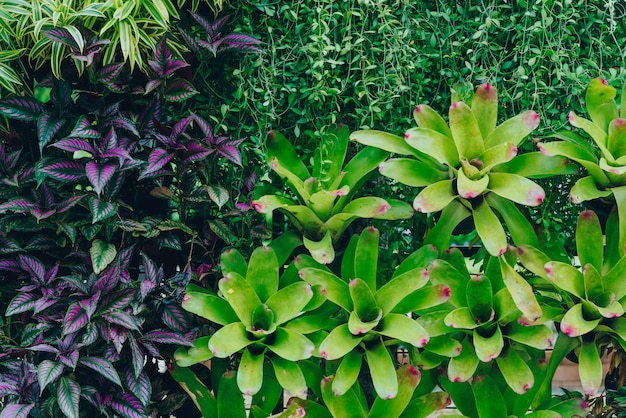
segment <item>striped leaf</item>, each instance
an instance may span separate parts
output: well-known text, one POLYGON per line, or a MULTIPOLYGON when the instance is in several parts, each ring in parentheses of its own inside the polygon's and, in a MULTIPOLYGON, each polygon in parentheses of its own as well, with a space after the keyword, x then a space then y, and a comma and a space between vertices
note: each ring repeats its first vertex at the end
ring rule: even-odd
POLYGON ((39 144, 40 153, 43 153, 43 148, 52 141, 55 134, 62 128, 66 120, 62 119, 57 119, 49 113, 44 113, 38 118, 37 123, 38 140, 39 144))
POLYGON ((188 346, 193 346, 192 342, 187 338, 180 334, 175 332, 160 329, 148 332, 143 335, 142 340, 147 341, 168 344, 172 344, 188 346))
POLYGON ((93 161, 89 161, 85 167, 85 171, 88 179, 94 188, 97 195, 100 195, 103 189, 106 185, 112 178, 115 171, 115 166, 112 164, 100 164, 93 161))
POLYGON ((0 114, 12 119, 27 121, 36 121, 45 110, 44 104, 34 98, 20 97, 14 97, 6 99, 0 100, 0 114))
POLYGON ((139 330, 139 325, 138 321, 136 317, 120 309, 114 309, 100 315, 107 321, 112 324, 118 325, 124 328, 132 330, 139 330))
POLYGON ((118 209, 118 205, 113 203, 107 202, 94 197, 92 197, 89 202, 89 207, 92 217, 92 223, 99 222, 112 216, 116 214, 118 209))
POLYGON ((72 379, 63 376, 60 380, 57 390, 57 399, 59 407, 64 414, 69 418, 79 418, 79 400, 81 389, 78 383, 72 379))
POLYGON ((11 403, 13 404, 8 404, 4 407, 0 413, 0 418, 27 418, 31 410, 36 405, 32 404, 19 404, 11 403))
POLYGON ((105 378, 119 386, 122 387, 121 381, 117 372, 111 363, 103 358, 85 356, 87 357, 81 357, 79 361, 80 364, 98 373, 105 378))
POLYGON ((28 311, 34 308, 38 299, 37 295, 29 293, 20 293, 14 297, 9 304, 6 309, 5 315, 9 316, 28 311))
POLYGON ((142 404, 135 396, 130 393, 123 393, 120 397, 115 399, 111 401, 110 406, 111 408, 122 416, 126 418, 146 418, 146 413, 142 404))
POLYGON ((86 178, 85 167, 84 165, 77 161, 62 161, 53 163, 43 167, 39 168, 40 172, 45 174, 46 176, 59 181, 66 182, 78 181, 86 178))
POLYGON ((75 304, 70 305, 63 320, 63 335, 67 335, 75 332, 84 327, 88 323, 89 319, 89 315, 81 305, 77 303, 73 303, 75 304))
POLYGON ((172 82, 168 84, 166 92, 164 96, 166 100, 173 102, 181 102, 193 96, 199 92, 187 81, 183 79, 177 79, 172 82))
POLYGON ((92 264, 93 269, 96 274, 101 273, 115 258, 117 251, 114 245, 109 243, 106 243, 100 240, 94 240, 90 249, 90 253, 92 264))
POLYGON ((152 391, 152 386, 149 378, 146 373, 140 373, 138 377, 135 377, 131 369, 127 368, 124 374, 124 379, 127 386, 132 393, 141 403, 145 407, 149 404, 152 391))

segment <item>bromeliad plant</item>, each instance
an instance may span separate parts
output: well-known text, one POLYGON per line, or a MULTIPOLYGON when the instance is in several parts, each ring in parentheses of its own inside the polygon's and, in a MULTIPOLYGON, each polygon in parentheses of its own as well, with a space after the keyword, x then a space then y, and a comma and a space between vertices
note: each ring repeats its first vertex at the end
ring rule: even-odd
POLYGON ((465 219, 471 216, 484 246, 491 255, 498 256, 503 254, 507 247, 507 236, 498 215, 503 219, 514 242, 519 243, 536 242, 537 238, 531 225, 514 204, 533 206, 541 204, 545 195, 544 190, 528 178, 567 173, 567 161, 563 158, 548 158, 540 153, 530 153, 518 156, 518 148, 522 142, 539 124, 539 115, 533 111, 528 111, 497 125, 498 102, 496 89, 487 83, 478 87, 469 105, 462 101, 454 101, 449 110, 449 124, 428 105, 418 105, 412 113, 418 126, 407 131, 404 138, 378 131, 357 131, 350 136, 355 141, 408 157, 387 160, 380 165, 380 173, 409 186, 424 187, 416 197, 412 205, 418 212, 431 213, 441 212, 439 219, 426 240, 442 251, 448 248, 453 230, 465 219))
POLYGON ((626 88, 622 93, 621 103, 619 107, 616 102, 617 91, 603 79, 598 78, 591 81, 586 92, 586 108, 591 120, 586 119, 570 111, 569 122, 573 127, 582 129, 586 135, 568 131, 563 131, 549 137, 561 139, 561 141, 543 142, 538 145, 544 154, 564 156, 580 164, 587 172, 587 176, 580 178, 570 190, 570 199, 575 203, 597 200, 607 200, 616 206, 619 219, 619 238, 616 257, 622 257, 626 243, 626 145, 626 88))
POLYGON ((349 131, 346 126, 330 127, 322 136, 314 154, 312 171, 282 134, 276 131, 270 131, 267 141, 267 161, 271 169, 285 180, 296 201, 280 193, 263 196, 253 202, 255 208, 259 213, 269 214, 276 210, 284 213, 302 237, 304 245, 316 260, 324 264, 331 263, 335 257, 334 246, 351 223, 357 219, 363 218, 386 219, 390 220, 410 218, 414 212, 409 205, 401 201, 370 196, 355 198, 356 194, 375 168, 389 156, 388 152, 372 147, 366 147, 359 152, 344 166, 345 159, 348 151, 349 131))

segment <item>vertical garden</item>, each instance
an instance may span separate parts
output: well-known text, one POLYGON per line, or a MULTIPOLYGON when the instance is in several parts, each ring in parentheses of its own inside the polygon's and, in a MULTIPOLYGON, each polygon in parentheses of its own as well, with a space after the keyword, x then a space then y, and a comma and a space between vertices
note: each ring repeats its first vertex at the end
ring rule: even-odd
POLYGON ((513 416, 555 417, 624 416, 626 327, 626 49, 626 2, 616 0, 412 1, 399 0, 311 1, 186 0, 106 1, 0 0, 0 418, 31 417, 426 417, 453 404, 457 415, 483 418, 513 416), (552 380, 564 358, 577 364, 580 389, 553 390, 552 380))

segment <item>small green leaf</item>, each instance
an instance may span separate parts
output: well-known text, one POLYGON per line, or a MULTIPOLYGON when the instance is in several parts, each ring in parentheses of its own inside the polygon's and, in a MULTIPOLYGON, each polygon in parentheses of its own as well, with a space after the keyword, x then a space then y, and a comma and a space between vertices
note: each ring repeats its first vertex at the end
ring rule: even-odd
POLYGON ((246 280, 252 287, 261 301, 266 302, 270 296, 274 295, 278 289, 279 269, 277 258, 273 249, 269 247, 258 247, 253 251, 249 261, 246 276, 246 280))
POLYGON ((342 396, 352 387, 357 380, 362 365, 363 355, 359 350, 352 350, 344 356, 337 370, 332 383, 332 391, 337 396, 342 396))
POLYGON ((561 332, 570 337, 577 337, 591 332, 600 322, 600 318, 591 320, 585 319, 583 315, 583 304, 581 303, 575 305, 565 313, 561 321, 561 332))
POLYGON ((313 258, 318 262, 324 265, 331 264, 335 257, 335 253, 332 241, 331 231, 328 229, 322 239, 318 241, 312 240, 304 236, 303 239, 303 243, 305 247, 310 253, 313 258))
POLYGON ((229 324, 221 328, 212 335, 209 341, 209 348, 215 357, 225 358, 243 349, 255 341, 249 339, 246 327, 240 322, 235 323, 229 324))
POLYGON ((488 362, 498 357, 503 349, 504 345, 503 335, 499 326, 496 326, 492 335, 485 337, 481 334, 479 329, 474 329, 473 334, 473 341, 477 357, 483 362, 488 362))
POLYGON ((595 341, 583 341, 580 347, 579 358, 579 375, 583 389, 586 395, 595 396, 602 383, 603 373, 601 359, 595 341))
POLYGON ((450 359, 447 370, 447 376, 451 382, 466 382, 473 376, 480 362, 477 356, 473 345, 468 336, 462 340, 460 354, 450 359))
POLYGON ((195 364, 209 360, 214 357, 213 354, 209 348, 208 343, 210 339, 210 336, 198 337, 193 343, 193 347, 188 348, 184 347, 179 347, 174 354, 174 359, 177 365, 181 367, 188 367, 195 364))
POLYGON ((375 391, 380 398, 385 399, 393 399, 398 393, 398 380, 393 362, 387 348, 382 341, 374 343, 372 341, 365 351, 366 356, 375 391))
POLYGON ((218 284, 220 291, 244 325, 249 328, 252 328, 252 313, 255 308, 262 303, 261 301, 248 281, 237 273, 231 272, 219 281, 218 284))
POLYGON ((472 315, 477 323, 481 324, 491 320, 494 314, 493 307, 493 298, 491 282, 485 275, 476 275, 471 277, 467 284, 466 292, 467 304, 472 315))
POLYGON ((242 355, 237 373, 237 384, 242 393, 249 395, 254 395, 259 391, 263 383, 263 366, 265 357, 263 352, 253 354, 248 348, 245 348, 242 355))
POLYGON ((330 360, 338 359, 354 349, 362 340, 364 336, 356 336, 351 333, 348 327, 348 324, 342 324, 329 333, 320 345, 319 350, 320 355, 325 359, 330 360))
POLYGON ((117 250, 113 244, 103 242, 103 241, 97 239, 92 242, 90 250, 90 256, 94 273, 97 274, 101 273, 115 258, 117 254, 117 250))
POLYGON ((391 313, 383 317, 377 330, 379 334, 405 342, 419 348, 427 344, 429 340, 429 336, 422 326, 414 320, 403 314, 395 314, 391 313))
POLYGON ((510 347, 509 347, 496 358, 497 364, 509 387, 517 394, 525 394, 534 384, 534 377, 532 371, 517 351, 510 347))

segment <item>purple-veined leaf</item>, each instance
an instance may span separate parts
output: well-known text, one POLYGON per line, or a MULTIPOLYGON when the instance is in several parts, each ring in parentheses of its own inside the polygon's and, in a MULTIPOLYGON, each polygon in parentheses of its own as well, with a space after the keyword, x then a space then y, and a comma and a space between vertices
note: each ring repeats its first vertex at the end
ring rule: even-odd
POLYGON ((155 148, 150 154, 148 158, 147 165, 141 175, 143 177, 144 177, 157 171, 164 167, 172 159, 174 155, 167 151, 161 148, 155 148))
POLYGON ((98 291, 105 295, 101 298, 101 310, 105 310, 107 309, 102 305, 107 303, 102 301, 109 301, 115 294, 111 294, 110 291, 116 286, 120 279, 121 273, 121 268, 119 260, 117 262, 113 263, 107 268, 104 271, 94 286, 94 290, 98 291))
POLYGON ((159 222, 157 228, 161 231, 180 230, 190 235, 193 235, 193 230, 189 226, 184 223, 171 220, 166 220, 159 222))
POLYGON ((154 283, 160 283, 164 278, 164 274, 163 270, 157 267, 156 263, 143 253, 142 255, 143 264, 146 278, 146 279, 154 283))
POLYGON ((128 306, 132 300, 136 293, 136 289, 132 288, 127 288, 129 289, 120 290, 109 294, 105 294, 100 301, 99 312, 104 312, 122 309, 128 306))
POLYGON ((0 397, 5 397, 14 395, 19 398, 19 390, 20 386, 19 379, 14 375, 9 375, 5 374, 0 382, 0 397))
POLYGON ((57 380, 62 374, 64 370, 64 366, 62 364, 58 363, 48 360, 44 360, 37 366, 37 376, 40 388, 40 396, 46 387, 51 383, 57 380))
MULTIPOLYGON (((211 23, 204 17, 201 15, 191 12, 190 13, 191 15, 200 25, 206 32, 213 33, 213 27, 211 23)), ((228 17, 226 17, 221 18, 224 19, 228 17)))
POLYGON ((89 241, 93 240, 102 227, 102 223, 95 223, 97 224, 86 225, 82 225, 79 227, 80 231, 87 240, 89 241))
POLYGON ((144 94, 147 94, 153 91, 158 87, 163 84, 163 80, 159 79, 154 79, 156 80, 150 80, 146 85, 144 94))
POLYGON ((187 150, 185 153, 185 157, 184 162, 187 163, 204 159, 214 151, 204 147, 197 143, 193 142, 187 145, 187 150))
MULTIPOLYGON (((111 179, 105 188, 106 192, 109 196, 116 196, 121 190, 124 184, 126 177, 123 171, 118 170, 114 172, 114 173, 111 179)), ((130 168, 128 162, 124 168, 130 168)))
POLYGON ((124 63, 118 63, 114 64, 110 64, 105 66, 97 72, 97 77, 100 82, 107 84, 115 82, 124 67, 124 63))
POLYGON ((150 67, 160 76, 164 75, 161 70, 165 67, 165 65, 172 55, 170 50, 167 45, 166 38, 162 37, 155 49, 154 53, 155 61, 149 61, 150 67))
POLYGON ((258 53, 263 51, 256 45, 260 45, 260 41, 248 35, 236 33, 232 33, 222 38, 221 48, 218 49, 218 54, 233 51, 243 53, 258 53))
POLYGON ((35 404, 24 404, 10 403, 5 406, 0 413, 0 418, 27 418, 31 410, 34 408, 35 404))
POLYGON ((63 335, 67 335, 75 332, 84 327, 89 321, 89 316, 82 306, 78 303, 74 303, 69 306, 63 320, 63 335))
POLYGON ((114 324, 119 325, 128 329, 135 330, 139 330, 139 325, 138 321, 136 317, 122 310, 114 309, 115 310, 110 310, 100 315, 110 323, 114 324))
POLYGON ((84 195, 79 195, 75 196, 72 196, 62 201, 55 205, 57 212, 58 213, 62 213, 68 210, 73 207, 81 201, 84 197, 84 195))
POLYGON ((100 194, 102 190, 111 179, 116 169, 115 165, 111 164, 100 164, 93 161, 89 161, 85 167, 85 171, 88 179, 94 188, 97 195, 101 195, 100 194))
POLYGON ((34 352, 45 352, 55 354, 59 354, 59 350, 55 347, 49 344, 35 344, 35 345, 25 348, 28 350, 34 352))
POLYGON ((180 28, 179 29, 179 33, 185 43, 195 55, 200 55, 201 51, 200 46, 196 40, 196 39, 180 28))
POLYGON ((191 116, 197 125, 201 130, 205 136, 205 141, 211 143, 213 142, 213 130, 210 124, 204 119, 195 113, 191 115, 191 116))
POLYGON ((120 229, 127 232, 146 232, 147 230, 145 226, 141 222, 131 219, 119 219, 115 221, 115 226, 120 229))
POLYGON ((119 356, 127 339, 128 335, 128 330, 120 326, 111 325, 110 328, 110 339, 113 344, 115 348, 117 358, 110 356, 106 358, 110 361, 117 361, 120 357, 119 356))
POLYGON ((193 96, 199 92, 187 81, 183 79, 176 79, 168 83, 165 95, 164 94, 165 99, 171 102, 181 102, 193 96))
POLYGON ((57 235, 58 233, 59 235, 61 231, 62 232, 71 240, 72 244, 72 246, 75 242, 77 234, 77 228, 73 225, 66 223, 62 223, 58 225, 57 235))
POLYGON ((95 139, 100 137, 100 133, 91 123, 87 117, 81 116, 77 121, 73 129, 68 137, 72 138, 95 139))
POLYGON ((109 340, 113 340, 114 344, 107 347, 103 355, 104 360, 108 361, 108 362, 112 363, 116 362, 120 360, 121 356, 115 343, 115 339, 119 337, 116 332, 110 332, 114 328, 109 328, 109 334, 107 338, 109 340))
POLYGON ((89 200, 89 207, 92 217, 92 223, 99 222, 112 216, 116 214, 118 209, 118 205, 113 203, 107 202, 94 197, 89 200))
POLYGON ((49 209, 35 208, 30 210, 30 213, 36 218, 38 223, 43 219, 45 219, 51 216, 57 212, 53 209, 49 209))
POLYGON ((39 298, 36 302, 34 307, 33 312, 36 315, 44 311, 58 302, 57 298, 53 297, 46 296, 46 297, 39 298))
POLYGON ((0 100, 0 114, 12 119, 27 121, 36 121, 45 110, 44 104, 34 98, 22 97, 14 97, 6 99, 0 100))
POLYGON ((115 258, 117 254, 117 251, 114 245, 109 243, 106 243, 100 240, 94 240, 90 249, 90 257, 92 262, 92 266, 95 274, 101 273, 115 258))
POLYGON ((85 151, 93 155, 97 152, 92 145, 87 141, 81 138, 74 138, 70 137, 51 144, 51 146, 70 152, 85 151))
POLYGON ((147 341, 159 343, 170 344, 175 344, 189 346, 193 345, 187 338, 175 332, 166 330, 154 330, 144 334, 142 338, 143 341, 147 341))
MULTIPOLYGON (((129 344, 131 351, 131 361, 132 365, 133 375, 136 379, 140 375, 143 370, 145 359, 144 353, 139 346, 136 339, 131 333, 128 338, 129 344)), ((131 369, 127 369, 127 373, 128 371, 131 369)))
POLYGON ((84 299, 78 302, 81 307, 83 308, 87 315, 89 320, 95 311, 98 305, 98 301, 100 297, 100 293, 96 292, 93 296, 84 299))
POLYGON ((172 74, 176 71, 182 68, 188 67, 190 65, 189 64, 182 60, 176 59, 169 59, 164 69, 164 76, 168 76, 172 74))
POLYGON ((64 126, 65 120, 63 119, 57 119, 52 115, 48 113, 44 113, 38 118, 37 123, 38 141, 39 145, 40 153, 43 153, 43 148, 51 142, 55 134, 64 126))
POLYGON ((37 207, 35 203, 27 199, 21 198, 17 198, 1 204, 0 205, 0 213, 3 213, 7 211, 11 211, 19 213, 27 212, 37 207))
POLYGON ((148 280, 144 280, 140 282, 140 291, 141 301, 143 301, 147 296, 149 294, 156 288, 156 284, 155 283, 148 280))
POLYGON ((119 386, 122 387, 121 381, 117 372, 111 363, 108 361, 98 357, 92 357, 89 356, 85 357, 80 357, 79 363, 95 371, 101 375, 105 378, 119 386))
POLYGON ((160 235, 160 236, 156 238, 159 246, 159 248, 169 248, 173 249, 177 251, 182 251, 182 246, 179 238, 177 235, 169 233, 165 233, 160 235))
POLYGON ((165 325, 166 325, 171 329, 182 333, 188 330, 190 327, 191 318, 190 318, 189 314, 178 305, 174 304, 164 304, 161 317, 165 325))
POLYGON ((89 286, 87 282, 81 277, 71 276, 62 276, 58 278, 64 285, 73 290, 77 290, 79 292, 83 294, 89 294, 89 286))
POLYGON ((139 133, 135 123, 130 119, 124 117, 118 116, 119 117, 108 119, 105 125, 114 127, 119 129, 123 129, 139 137, 139 133))
POLYGON ((229 198, 228 191, 224 188, 220 186, 207 185, 205 186, 209 196, 212 201, 217 204, 220 209, 224 204, 228 202, 229 198))
POLYGON ((141 373, 137 376, 135 376, 130 368, 126 368, 124 375, 124 379, 126 384, 128 388, 133 394, 142 404, 145 408, 148 404, 152 393, 152 388, 150 380, 145 373, 141 373))
POLYGON ((36 192, 33 193, 35 199, 39 204, 40 207, 49 208, 54 204, 54 199, 52 194, 46 183, 42 183, 39 187, 36 192))
POLYGON ((98 336, 98 331, 96 325, 92 323, 90 323, 85 327, 85 331, 82 334, 82 338, 80 346, 88 346, 92 344, 97 340, 98 336))
POLYGON ((60 27, 56 27, 56 28, 44 30, 45 35, 51 40, 71 47, 76 50, 80 50, 81 49, 72 35, 68 29, 60 27))
POLYGON ((59 181, 66 182, 78 181, 86 178, 85 167, 84 165, 77 161, 62 161, 60 162, 56 162, 40 168, 39 171, 43 173, 47 176, 59 181))
POLYGON ((157 358, 162 357, 160 352, 155 345, 149 342, 145 341, 140 341, 141 344, 150 356, 157 358))
POLYGON ((77 364, 79 356, 79 354, 78 350, 74 350, 70 352, 65 354, 61 354, 59 357, 59 361, 66 366, 71 369, 74 370, 77 364))
POLYGON ((8 305, 6 309, 5 315, 9 316, 28 311, 34 309, 38 296, 34 294, 30 293, 19 293, 14 297, 8 305))
POLYGON ((57 400, 60 410, 69 418, 79 418, 79 407, 80 387, 78 383, 72 379, 66 377, 62 377, 57 388, 57 400))
POLYGON ((216 152, 220 155, 240 166, 242 165, 241 154, 239 150, 236 146, 228 145, 223 146, 215 148, 216 152))
POLYGON ((40 284, 44 284, 45 281, 46 269, 44 265, 40 260, 35 257, 28 255, 18 255, 18 261, 21 268, 28 273, 31 278, 40 284))
POLYGON ((8 271, 16 273, 21 273, 22 271, 17 260, 0 260, 0 271, 8 271))
POLYGON ((50 99, 55 105, 58 109, 69 109, 72 102, 71 94, 72 92, 72 87, 70 83, 66 80, 55 80, 50 94, 50 99))
POLYGON ((145 418, 146 414, 144 409, 140 401, 133 395, 129 393, 124 393, 118 398, 116 398, 111 401, 110 406, 112 409, 122 416, 126 418, 145 418))
POLYGON ((19 245, 17 241, 11 238, 0 238, 0 254, 8 254, 23 251, 23 250, 19 245))
MULTIPOLYGON (((49 269, 48 269, 44 278, 44 282, 47 286, 55 280, 58 273, 59 268, 59 264, 55 264, 49 269)), ((49 237, 37 236, 30 241, 32 242, 36 240, 43 243, 44 242, 49 242, 49 237)))

